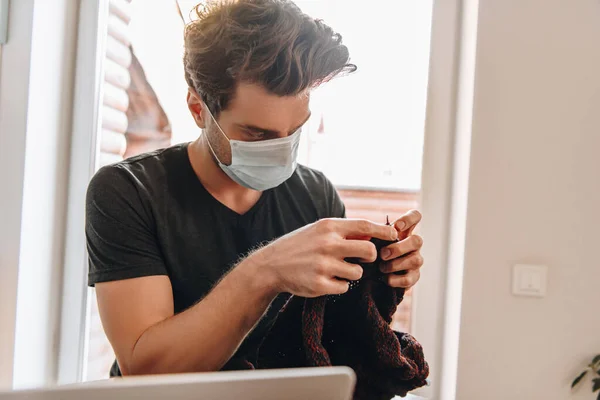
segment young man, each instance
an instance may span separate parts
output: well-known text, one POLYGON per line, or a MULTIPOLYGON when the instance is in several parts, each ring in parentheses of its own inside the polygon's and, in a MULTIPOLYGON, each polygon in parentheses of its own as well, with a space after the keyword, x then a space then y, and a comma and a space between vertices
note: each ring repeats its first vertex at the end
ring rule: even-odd
POLYGON ((343 261, 349 257, 373 261, 377 256, 375 246, 365 238, 403 239, 383 250, 390 286, 411 287, 419 278, 421 238, 410 233, 421 217, 415 210, 402 217, 392 227, 367 221, 345 219, 345 208, 332 184, 319 172, 295 163, 301 127, 309 119, 309 90, 337 75, 355 70, 340 36, 323 23, 302 14, 297 7, 287 0, 241 0, 222 3, 198 12, 198 19, 186 26, 184 63, 189 90, 187 98, 189 111, 203 133, 197 141, 134 157, 99 170, 88 188, 86 232, 90 262, 89 284, 95 286, 103 326, 117 356, 111 375, 212 371, 221 369, 236 352, 251 360, 264 333, 290 294, 307 297, 345 293, 349 281, 361 278, 362 267, 343 261), (405 275, 390 274, 404 269, 405 275))

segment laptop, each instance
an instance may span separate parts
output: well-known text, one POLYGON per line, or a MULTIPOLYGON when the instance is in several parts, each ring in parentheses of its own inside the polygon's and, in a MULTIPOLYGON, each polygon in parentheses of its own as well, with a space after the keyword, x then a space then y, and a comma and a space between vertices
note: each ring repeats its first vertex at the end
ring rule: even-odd
POLYGON ((121 378, 45 388, 0 392, 0 400, 99 400, 112 399, 116 400, 135 399, 200 400, 279 400, 283 399, 294 400, 351 400, 356 382, 356 375, 352 369, 345 367, 310 368, 239 371, 143 376, 121 378))

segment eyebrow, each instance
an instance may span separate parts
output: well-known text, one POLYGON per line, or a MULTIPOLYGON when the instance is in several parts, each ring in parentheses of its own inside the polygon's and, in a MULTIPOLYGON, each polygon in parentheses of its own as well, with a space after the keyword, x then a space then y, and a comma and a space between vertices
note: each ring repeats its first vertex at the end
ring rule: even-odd
MULTIPOLYGON (((235 124, 240 128, 241 128, 257 132, 259 132, 274 136, 279 134, 279 132, 275 130, 268 129, 259 127, 254 125, 244 124, 235 124)), ((312 114, 313 113, 309 113, 308 117, 298 126, 291 131, 292 133, 295 132, 303 126, 310 118, 312 114)))

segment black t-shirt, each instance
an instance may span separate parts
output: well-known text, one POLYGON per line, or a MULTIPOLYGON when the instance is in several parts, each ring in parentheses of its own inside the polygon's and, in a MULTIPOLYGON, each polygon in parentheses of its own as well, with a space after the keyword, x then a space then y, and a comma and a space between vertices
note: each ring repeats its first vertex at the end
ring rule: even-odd
MULTIPOLYGON (((322 173, 301 165, 287 181, 275 188, 264 191, 257 203, 246 214, 240 215, 217 200, 206 190, 198 179, 190 163, 186 143, 133 157, 100 169, 91 180, 87 192, 85 228, 89 258, 89 286, 101 282, 156 275, 168 275, 172 285, 175 313, 182 312, 203 298, 226 272, 253 249, 321 218, 345 216, 345 208, 334 187, 322 173)), ((253 358, 259 343, 274 318, 289 296, 283 293, 275 300, 264 317, 240 347, 237 354, 253 358)), ((121 375, 116 362, 110 375, 121 375)))

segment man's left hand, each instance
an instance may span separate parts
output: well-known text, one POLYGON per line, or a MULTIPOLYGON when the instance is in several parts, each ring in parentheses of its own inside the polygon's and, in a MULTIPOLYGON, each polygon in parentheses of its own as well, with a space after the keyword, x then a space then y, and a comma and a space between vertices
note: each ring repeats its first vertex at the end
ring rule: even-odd
POLYGON ((420 236, 411 234, 422 218, 421 214, 415 210, 411 210, 393 223, 394 227, 398 230, 399 242, 389 245, 381 250, 381 256, 384 262, 381 267, 381 271, 387 274, 388 284, 393 287, 408 289, 416 284, 420 277, 420 269, 424 263, 420 251, 423 244, 423 240, 420 236), (393 274, 401 271, 406 271, 401 274, 393 274))

